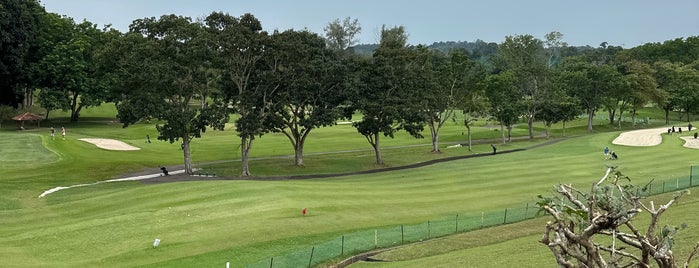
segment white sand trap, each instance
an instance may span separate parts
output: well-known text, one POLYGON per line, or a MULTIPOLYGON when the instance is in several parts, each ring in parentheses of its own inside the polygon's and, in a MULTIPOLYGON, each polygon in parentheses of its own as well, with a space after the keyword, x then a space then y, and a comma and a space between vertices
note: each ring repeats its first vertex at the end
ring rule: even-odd
POLYGON ((681 137, 685 142, 684 147, 685 147, 693 149, 699 149, 699 138, 697 139, 696 139, 692 136, 684 136, 686 137, 681 137))
POLYGON ((129 151, 140 150, 140 148, 132 146, 121 141, 111 139, 89 138, 78 139, 95 145, 100 148, 110 150, 129 151))
POLYGON ((655 146, 661 144, 662 140, 661 134, 662 134, 667 132, 667 128, 657 128, 655 129, 646 129, 630 131, 621 133, 617 138, 613 140, 612 144, 631 146, 655 146))

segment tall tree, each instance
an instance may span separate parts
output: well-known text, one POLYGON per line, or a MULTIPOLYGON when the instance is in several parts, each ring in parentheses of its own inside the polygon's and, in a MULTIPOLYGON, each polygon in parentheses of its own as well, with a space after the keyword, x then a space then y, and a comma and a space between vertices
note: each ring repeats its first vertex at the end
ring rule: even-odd
POLYGON ((422 122, 423 118, 417 111, 412 102, 416 95, 409 76, 412 62, 411 53, 407 46, 407 35, 403 26, 391 28, 382 27, 382 29, 380 46, 375 52, 371 63, 369 63, 362 79, 363 85, 355 101, 356 106, 363 116, 363 120, 352 123, 360 134, 364 136, 373 148, 376 156, 376 164, 383 164, 380 147, 380 136, 393 137, 396 132, 403 129, 413 136, 421 138, 422 122))
POLYGON ((519 35, 515 36, 507 36, 504 42, 499 46, 495 64, 500 70, 511 70, 517 79, 517 86, 522 93, 524 113, 527 119, 530 140, 534 138, 533 125, 536 115, 539 111, 542 102, 544 101, 550 86, 548 80, 549 72, 547 62, 544 56, 542 41, 537 39, 530 35, 519 35))
MULTIPOLYGON (((71 111, 70 121, 74 122, 78 120, 81 110, 86 107, 97 106, 101 104, 107 95, 102 74, 98 72, 98 55, 107 41, 107 29, 98 29, 96 25, 88 21, 84 21, 79 24, 73 24, 73 28, 70 34, 70 38, 57 43, 54 47, 41 61, 43 90, 58 91, 53 93, 45 92, 42 97, 53 96, 57 102, 52 102, 59 108, 71 111)), ((50 102, 50 98, 42 103, 50 102)))
POLYGON ((695 62, 696 63, 686 65, 674 66, 669 75, 669 80, 667 83, 667 88, 670 89, 670 101, 677 108, 686 115, 685 120, 688 122, 692 120, 691 115, 694 112, 699 111, 699 61, 695 62))
POLYGON ((40 31, 42 18, 46 13, 44 9, 37 0, 3 0, 0 4, 0 105, 9 105, 16 108, 23 103, 25 96, 25 92, 33 91, 34 87, 33 80, 29 75, 31 66, 40 59, 35 57, 36 41, 40 31))
POLYGON ((205 19, 208 31, 214 36, 215 45, 218 49, 217 64, 221 70, 222 84, 222 90, 234 108, 234 112, 240 115, 236 122, 236 128, 241 139, 241 163, 242 167, 241 176, 250 176, 249 157, 255 137, 260 136, 269 131, 264 125, 271 112, 267 103, 266 85, 261 82, 262 76, 268 65, 263 63, 265 48, 269 41, 269 35, 263 31, 260 21, 251 14, 245 14, 239 17, 235 17, 224 13, 214 12, 205 19))
POLYGON ((338 19, 336 19, 328 24, 324 29, 326 40, 327 46, 332 49, 339 50, 345 50, 349 48, 358 42, 356 37, 361 31, 361 26, 356 18, 353 21, 350 17, 346 17, 342 22, 338 19))
POLYGON ((517 122, 519 116, 521 115, 522 107, 521 103, 522 99, 519 89, 517 87, 517 79, 512 72, 508 71, 499 74, 489 75, 484 82, 486 90, 486 94, 490 102, 490 114, 500 122, 501 127, 502 145, 511 141, 511 132, 513 124, 517 122), (507 139, 505 133, 505 128, 507 131, 507 139))
MULTIPOLYGON (((632 125, 635 126, 636 120, 637 110, 642 108, 652 101, 657 100, 663 98, 662 92, 658 90, 656 81, 653 74, 653 71, 649 65, 638 61, 632 60, 624 63, 624 77, 627 84, 627 87, 631 89, 631 93, 625 101, 628 105, 632 118, 632 125)), ((621 122, 621 112, 620 110, 619 118, 619 122, 621 122)))
POLYGON ((165 122, 163 125, 155 125, 159 133, 158 139, 173 143, 181 139, 185 168, 185 172, 189 174, 193 173, 190 143, 193 138, 198 138, 210 127, 222 130, 228 119, 226 108, 220 97, 213 96, 210 104, 204 108, 190 105, 197 93, 197 88, 208 83, 204 72, 211 64, 212 54, 205 42, 207 36, 201 24, 192 22, 190 18, 173 15, 164 15, 157 19, 152 17, 136 20, 130 25, 130 31, 121 41, 113 45, 122 53, 118 68, 122 85, 126 85, 117 104, 118 116, 126 126, 149 116, 153 116, 165 122))
POLYGON ((273 131, 283 133, 290 141, 295 151, 295 165, 300 166, 304 165, 303 152, 305 142, 312 130, 320 127, 332 125, 342 116, 340 105, 345 103, 344 85, 347 69, 340 59, 339 54, 326 48, 324 39, 312 32, 288 30, 283 32, 272 34, 270 49, 274 55, 274 66, 270 68, 277 80, 280 87, 272 97, 275 109, 271 119, 274 123, 273 131))
POLYGON ((455 118, 455 112, 459 110, 463 111, 464 117, 464 123, 468 133, 468 147, 471 151, 471 126, 478 114, 486 109, 486 100, 480 86, 485 74, 484 69, 477 63, 469 59, 465 51, 453 50, 447 54, 423 53, 437 59, 433 61, 435 66, 430 69, 419 70, 418 73, 424 75, 432 72, 431 78, 433 82, 424 88, 423 101, 423 112, 432 137, 433 151, 438 152, 438 138, 441 127, 449 120, 455 118))

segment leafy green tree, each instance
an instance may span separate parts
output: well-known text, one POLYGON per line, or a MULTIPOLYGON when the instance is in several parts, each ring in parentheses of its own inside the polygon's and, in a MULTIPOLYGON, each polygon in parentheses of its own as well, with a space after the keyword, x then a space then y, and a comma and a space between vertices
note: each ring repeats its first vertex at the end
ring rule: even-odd
POLYGON ((115 44, 122 53, 118 66, 122 85, 128 85, 122 93, 120 100, 117 104, 118 116, 125 126, 136 122, 141 119, 152 116, 166 122, 162 125, 155 125, 159 133, 158 139, 172 143, 181 139, 185 168, 185 172, 189 174, 193 173, 190 144, 192 138, 199 138, 209 127, 222 130, 228 118, 227 106, 223 102, 221 96, 212 96, 210 104, 204 107, 190 105, 197 94, 197 88, 210 82, 206 79, 205 71, 211 64, 212 54, 210 48, 206 45, 207 35, 200 23, 193 23, 190 18, 173 15, 164 15, 157 19, 153 17, 135 20, 130 26, 130 31, 121 41, 115 44))
POLYGON ((304 166, 303 155, 303 150, 305 142, 312 130, 320 127, 332 125, 342 116, 341 104, 346 103, 346 96, 343 92, 345 87, 347 69, 336 52, 326 48, 324 39, 316 34, 306 31, 288 30, 280 33, 274 33, 271 37, 271 44, 269 48, 275 60, 269 61, 275 65, 270 67, 272 74, 276 80, 279 87, 271 97, 275 109, 270 117, 271 121, 275 123, 273 131, 282 133, 289 139, 294 149, 296 166, 304 166))
MULTIPOLYGON (((439 54, 432 54, 437 59, 434 67, 433 86, 425 88, 424 102, 427 107, 423 111, 432 136, 433 151, 438 151, 438 137, 441 127, 450 119, 454 119, 454 112, 460 110, 464 113, 464 125, 467 129, 468 147, 471 151, 471 126, 487 107, 487 100, 480 86, 485 76, 485 71, 480 64, 469 59, 464 51, 454 50, 445 55, 439 54)), ((420 69, 419 73, 429 73, 420 69)))
POLYGON ((9 105, 16 108, 25 101, 25 93, 33 92, 34 86, 33 79, 29 76, 32 65, 39 60, 34 56, 38 37, 41 27, 41 22, 42 18, 46 13, 44 9, 37 0, 3 0, 0 4, 0 105, 9 105))
POLYGON ((355 37, 362 31, 361 26, 356 18, 353 21, 350 17, 346 17, 342 22, 338 19, 336 19, 328 24, 324 29, 326 40, 327 46, 332 49, 339 50, 345 50, 349 48, 359 41, 355 37))
POLYGON ((559 83, 563 84, 567 91, 569 96, 577 99, 588 118, 587 123, 587 128, 588 132, 593 132, 593 121, 596 111, 602 108, 607 95, 616 85, 622 79, 621 75, 613 66, 607 65, 599 65, 588 62, 582 58, 569 59, 563 64, 562 69, 559 73, 559 83))
POLYGON ((517 121, 522 111, 522 107, 521 103, 522 99, 519 89, 517 87, 517 79, 511 71, 501 73, 487 76, 484 82, 486 90, 485 91, 490 103, 490 113, 495 119, 499 121, 501 126, 502 144, 505 144, 511 141, 511 133, 512 127, 517 121), (507 139, 505 135, 505 129, 507 129, 507 139))
POLYGON ((517 86, 521 93, 523 100, 521 103, 527 120, 530 139, 534 139, 533 126, 534 121, 542 103, 545 99, 550 86, 548 64, 543 52, 543 42, 530 35, 518 35, 516 36, 507 36, 504 42, 499 46, 495 61, 495 66, 500 70, 509 70, 517 79, 517 86))
POLYGON ((685 114, 687 122, 691 121, 691 113, 697 111, 699 108, 699 61, 695 62, 697 63, 684 65, 671 65, 668 76, 669 76, 666 85, 669 91, 669 95, 670 103, 685 114))
MULTIPOLYGON (((650 267, 653 262, 660 268, 673 268, 677 266, 673 250, 675 236, 687 228, 686 223, 676 226, 667 224, 660 228, 660 217, 680 198, 689 191, 676 192, 666 203, 656 207, 652 201, 646 204, 647 186, 641 187, 631 184, 631 180, 610 166, 602 178, 594 184, 589 192, 582 191, 570 184, 560 184, 555 187, 553 196, 539 196, 538 206, 553 219, 546 223, 546 229, 540 242, 549 248, 560 267, 650 267), (645 212, 649 214, 649 223, 638 224, 637 217, 645 212)), ((688 267, 692 259, 699 251, 698 243, 682 267, 688 267)))
POLYGON ((415 137, 421 137, 422 125, 423 118, 415 106, 415 96, 419 93, 411 83, 415 79, 410 77, 412 60, 411 52, 407 46, 407 36, 404 27, 400 26, 388 29, 384 25, 382 29, 380 46, 374 53, 372 61, 367 67, 362 78, 363 85, 355 99, 356 108, 363 114, 363 120, 352 123, 360 134, 366 138, 375 151, 377 165, 383 164, 380 147, 380 134, 392 138, 397 131, 404 130, 415 137))
POLYGON ((12 107, 8 105, 0 105, 0 128, 2 128, 2 123, 7 120, 9 120, 13 117, 15 113, 15 109, 12 107))
MULTIPOLYGON (((644 107, 653 100, 657 103, 659 99, 663 98, 662 91, 658 90, 656 81, 653 74, 651 67, 647 64, 636 61, 629 61, 624 64, 625 80, 627 84, 627 87, 631 89, 631 92, 624 102, 627 103, 632 117, 632 125, 635 126, 636 120, 637 110, 644 107)), ((619 124, 621 121, 621 111, 620 109, 619 120, 619 124)))
POLYGON ((236 129, 241 139, 241 161, 242 169, 241 176, 250 176, 249 157, 255 137, 260 136, 270 131, 268 119, 272 111, 268 103, 270 85, 264 82, 264 73, 269 71, 269 64, 264 62, 266 47, 269 42, 269 35, 263 31, 260 21, 251 14, 245 14, 239 17, 235 17, 225 13, 215 12, 205 18, 206 29, 212 36, 216 49, 215 65, 221 70, 222 84, 222 91, 233 107, 233 111, 241 116, 236 121, 236 129))
POLYGON ((55 93, 46 93, 41 95, 50 98, 41 102, 45 104, 51 103, 58 108, 71 111, 71 122, 77 121, 82 108, 100 105, 106 97, 106 88, 103 82, 103 78, 97 71, 97 53, 102 50, 106 40, 106 34, 104 30, 98 29, 96 25, 86 20, 79 24, 74 24, 70 39, 59 42, 54 47, 41 61, 43 72, 42 83, 44 90, 60 91, 55 93), (65 96, 68 102, 63 101, 65 96))

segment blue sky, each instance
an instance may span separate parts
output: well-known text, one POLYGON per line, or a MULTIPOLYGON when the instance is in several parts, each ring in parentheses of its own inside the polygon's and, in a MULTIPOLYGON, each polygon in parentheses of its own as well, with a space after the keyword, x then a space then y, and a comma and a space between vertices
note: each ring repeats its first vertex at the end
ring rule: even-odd
POLYGON ((480 40, 501 43, 507 35, 530 34, 542 40, 547 32, 558 31, 564 34, 564 40, 572 45, 589 45, 595 47, 603 42, 628 48, 651 42, 662 42, 670 39, 699 35, 699 0, 580 0, 576 1, 554 0, 481 0, 477 1, 433 0, 429 1, 367 0, 340 1, 326 0, 126 0, 41 0, 47 11, 69 16, 79 21, 86 19, 99 25, 111 23, 117 29, 125 32, 133 19, 159 16, 165 14, 176 14, 196 18, 205 16, 213 11, 223 11, 235 16, 250 12, 261 21, 265 30, 307 29, 323 35, 323 29, 330 21, 347 17, 357 18, 362 27, 359 43, 378 43, 378 34, 382 25, 393 26, 402 25, 406 27, 410 44, 431 44, 437 41, 471 41, 480 40))

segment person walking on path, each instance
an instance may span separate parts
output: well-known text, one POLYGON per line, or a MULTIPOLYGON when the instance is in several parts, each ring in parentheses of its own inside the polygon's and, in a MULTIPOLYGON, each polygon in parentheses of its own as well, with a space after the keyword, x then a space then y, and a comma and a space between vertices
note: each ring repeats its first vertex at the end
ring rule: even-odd
POLYGON ((61 132, 63 140, 65 140, 66 132, 66 131, 65 127, 62 127, 61 130, 61 132))
POLYGON ((496 146, 493 144, 491 144, 491 146, 493 150, 493 155, 495 155, 497 150, 496 146))
POLYGON ((688 131, 691 131, 693 126, 690 122, 687 127, 688 127, 688 131))
POLYGON ((54 127, 51 127, 50 130, 50 135, 53 141, 54 139, 55 141, 55 131, 54 127))

